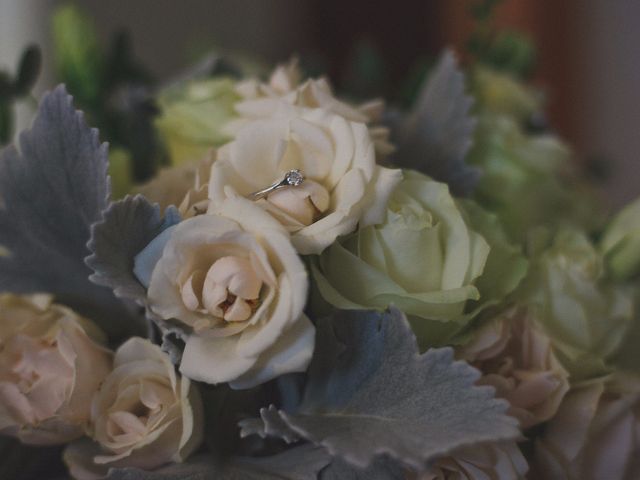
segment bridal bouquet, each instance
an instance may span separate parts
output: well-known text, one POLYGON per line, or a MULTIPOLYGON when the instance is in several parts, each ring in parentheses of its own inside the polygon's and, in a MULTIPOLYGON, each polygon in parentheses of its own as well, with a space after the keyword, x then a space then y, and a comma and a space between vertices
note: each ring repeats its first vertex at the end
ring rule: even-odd
POLYGON ((144 185, 123 185, 123 151, 108 151, 63 85, 42 97, 33 125, 0 153, 0 428, 3 456, 1 478, 145 479, 380 479, 640 479, 640 364, 637 353, 640 325, 632 307, 640 292, 640 202, 608 218, 584 175, 571 164, 569 149, 540 121, 544 101, 539 92, 512 76, 479 63, 463 70, 448 50, 431 69, 410 109, 388 108, 379 100, 356 104, 337 97, 326 78, 304 78, 295 61, 278 66, 265 80, 222 73, 184 78, 154 93, 154 128, 169 162, 144 185), (62 458, 68 471, 55 467, 62 458))

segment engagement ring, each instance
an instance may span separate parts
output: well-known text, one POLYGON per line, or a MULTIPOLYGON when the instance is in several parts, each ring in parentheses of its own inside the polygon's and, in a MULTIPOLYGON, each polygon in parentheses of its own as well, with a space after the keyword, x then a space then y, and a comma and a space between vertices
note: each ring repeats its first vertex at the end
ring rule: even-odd
POLYGON ((304 182, 305 178, 302 172, 298 168, 285 173, 283 179, 263 189, 247 195, 247 198, 255 201, 264 198, 274 191, 287 187, 296 187, 300 185, 304 182))

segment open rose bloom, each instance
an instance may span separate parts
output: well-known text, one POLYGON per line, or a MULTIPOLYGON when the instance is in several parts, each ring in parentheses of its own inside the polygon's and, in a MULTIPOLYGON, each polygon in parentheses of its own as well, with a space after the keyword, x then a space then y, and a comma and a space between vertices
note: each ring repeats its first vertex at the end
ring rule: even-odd
POLYGON ((477 384, 493 386, 496 390, 496 395, 507 400, 510 405, 510 413, 518 419, 523 430, 551 419, 557 411, 563 398, 569 389, 568 373, 562 366, 552 350, 550 340, 535 324, 534 320, 525 309, 514 308, 479 328, 470 342, 458 350, 458 357, 464 359, 480 370, 483 374, 477 384))
POLYGON ((148 285, 149 308, 153 314, 171 323, 173 331, 184 339, 185 345, 180 367, 182 373, 192 379, 212 383, 230 382, 236 388, 249 388, 283 374, 305 370, 313 352, 315 329, 303 312, 307 294, 308 283, 306 271, 282 226, 261 209, 245 199, 237 198, 222 203, 217 214, 200 215, 186 220, 164 232, 137 256, 135 271, 142 282, 148 285))
POLYGON ((15 436, 25 443, 42 445, 61 444, 78 437, 82 436, 89 423, 92 397, 111 369, 112 354, 99 343, 105 338, 96 326, 67 308, 53 303, 51 296, 45 295, 20 296, 3 293, 0 297, 0 433, 15 436))
POLYGON ((140 338, 131 338, 115 352, 114 369, 104 382, 93 402, 91 413, 92 426, 90 434, 93 441, 87 439, 78 441, 65 450, 65 459, 73 476, 80 480, 104 478, 110 468, 127 466, 151 470, 169 462, 181 462, 200 445, 203 429, 200 396, 188 379, 179 377, 166 354, 148 341, 140 338))
POLYGON ((279 109, 270 117, 249 121, 239 129, 234 140, 221 148, 213 165, 209 185, 209 197, 212 210, 228 197, 248 195, 281 180, 286 172, 297 169, 303 172, 305 180, 298 188, 275 191, 257 203, 283 225, 291 235, 291 240, 300 254, 317 254, 333 243, 338 236, 353 232, 357 225, 364 226, 383 221, 387 199, 401 179, 401 171, 384 168, 376 164, 372 140, 365 125, 351 121, 323 109, 310 109, 280 104, 279 109))

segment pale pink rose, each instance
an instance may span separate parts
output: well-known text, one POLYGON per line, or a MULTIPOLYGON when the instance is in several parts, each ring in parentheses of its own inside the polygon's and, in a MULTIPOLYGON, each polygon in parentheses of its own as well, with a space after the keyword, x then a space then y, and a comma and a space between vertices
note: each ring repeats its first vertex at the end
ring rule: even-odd
POLYGON ((428 470, 417 476, 417 480, 515 480, 524 479, 528 469, 528 465, 519 448, 515 442, 504 442, 502 443, 494 443, 482 444, 457 450, 452 454, 435 461, 428 470))
POLYGON ((64 458, 74 478, 84 480, 104 478, 110 468, 133 467, 146 470, 152 470, 166 463, 184 461, 202 442, 203 426, 201 401, 197 390, 187 378, 178 376, 168 356, 157 346, 145 339, 134 337, 129 340, 116 351, 113 370, 95 396, 92 408, 91 436, 93 441, 86 439, 71 444, 65 451, 64 458))
POLYGON ((272 74, 268 82, 264 83, 251 79, 239 83, 236 90, 243 99, 236 104, 235 108, 240 118, 231 122, 225 130, 232 135, 243 125, 248 121, 271 116, 280 109, 281 103, 307 108, 320 109, 342 117, 349 121, 367 124, 377 153, 381 157, 395 151, 389 140, 389 129, 381 125, 381 120, 384 109, 384 102, 378 99, 370 101, 358 106, 353 106, 335 97, 329 81, 324 77, 302 81, 302 75, 295 59, 286 64, 278 66, 272 74))
POLYGON ((82 436, 89 421, 92 396, 111 369, 112 354, 97 342, 105 339, 96 326, 66 307, 52 303, 52 297, 44 294, 21 296, 10 294, 0 294, 0 433, 15 436, 25 443, 42 445, 63 443, 82 436))
POLYGON ((464 346, 458 349, 458 357, 465 360, 480 370, 483 374, 477 384, 493 386, 496 390, 496 396, 508 400, 510 404, 509 413, 518 419, 523 430, 546 421, 553 417, 569 387, 568 374, 556 357, 552 349, 549 337, 537 328, 525 309, 512 309, 479 328, 470 341, 464 346))
POLYGON ((583 480, 635 480, 640 478, 640 377, 618 373, 605 378, 590 381, 574 387, 565 398, 556 415, 548 424, 541 438, 536 442, 535 457, 535 466, 536 478, 583 480))

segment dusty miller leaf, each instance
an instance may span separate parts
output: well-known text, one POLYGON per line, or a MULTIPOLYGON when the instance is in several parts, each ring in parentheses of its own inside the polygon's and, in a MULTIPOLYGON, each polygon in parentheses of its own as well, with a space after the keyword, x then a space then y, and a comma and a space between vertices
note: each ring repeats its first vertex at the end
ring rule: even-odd
POLYGON ((451 348, 433 349, 421 355, 418 350, 415 338, 403 314, 394 308, 389 313, 344 311, 331 318, 320 320, 317 325, 316 350, 309 371, 309 377, 301 404, 294 412, 279 411, 280 419, 273 418, 275 412, 269 411, 263 432, 283 432, 280 420, 302 438, 326 447, 331 455, 338 456, 355 466, 366 467, 380 454, 385 454, 419 470, 431 459, 445 454, 456 448, 480 442, 516 438, 519 434, 516 420, 505 414, 507 403, 493 398, 493 388, 473 386, 480 373, 465 363, 454 361, 451 348))
POLYGON ((300 440, 300 436, 293 431, 283 419, 279 411, 273 404, 266 408, 261 408, 260 413, 260 418, 252 418, 243 420, 239 423, 240 429, 240 434, 242 438, 252 435, 257 435, 262 438, 273 437, 279 438, 283 440, 287 443, 294 443, 300 440))
MULTIPOLYGON (((112 203, 105 212, 102 220, 92 226, 91 235, 88 245, 91 255, 86 258, 85 262, 94 272, 89 278, 96 284, 109 287, 118 298, 130 300, 146 308, 146 289, 134 275, 134 260, 136 255, 164 230, 180 221, 180 216, 175 206, 167 208, 163 219, 159 205, 150 203, 141 194, 134 197, 128 196, 122 200, 112 203)), ((164 327, 163 332, 162 347, 176 364, 180 361, 182 349, 179 336, 175 337, 168 324, 154 317, 147 308, 147 316, 164 327)), ((148 336, 153 338, 154 329, 149 328, 148 336)), ((153 324, 147 323, 148 328, 153 324)))
POLYGON ((145 306, 146 290, 133 273, 135 256, 164 230, 180 221, 180 215, 174 207, 167 208, 164 219, 157 204, 151 204, 142 194, 134 197, 128 196, 123 200, 112 203, 104 213, 104 219, 93 226, 89 246, 91 253, 86 259, 86 263, 94 272, 90 277, 93 282, 111 288, 117 297, 133 300, 140 305, 145 306))
POLYGON ((371 465, 365 469, 361 469, 353 466, 341 459, 337 457, 320 473, 319 480, 404 480, 407 478, 406 471, 399 463, 384 457, 380 457, 373 461, 371 465))
POLYGON ((330 457, 322 448, 309 445, 304 445, 267 457, 235 457, 222 465, 218 465, 208 456, 195 457, 184 464, 176 464, 151 472, 131 468, 115 469, 110 471, 109 480, 316 480, 318 474, 330 461, 330 457))
POLYGON ((453 52, 447 50, 443 54, 433 72, 422 87, 415 105, 409 115, 394 128, 398 150, 393 158, 393 162, 400 166, 421 171, 439 181, 447 183, 454 195, 467 196, 472 193, 478 181, 480 174, 479 170, 466 164, 465 157, 471 146, 476 123, 470 112, 474 99, 465 93, 464 75, 459 69, 453 52))
POLYGON ((22 133, 19 140, 19 149, 12 145, 0 152, 0 245, 9 250, 9 255, 0 256, 0 290, 18 293, 43 292, 53 293, 62 302, 97 321, 111 335, 131 333, 131 315, 109 290, 92 284, 88 279, 90 272, 84 263, 91 224, 99 220, 108 202, 110 188, 107 173, 107 144, 100 144, 97 131, 86 124, 83 114, 74 109, 71 97, 61 85, 42 99, 32 128, 22 133))

